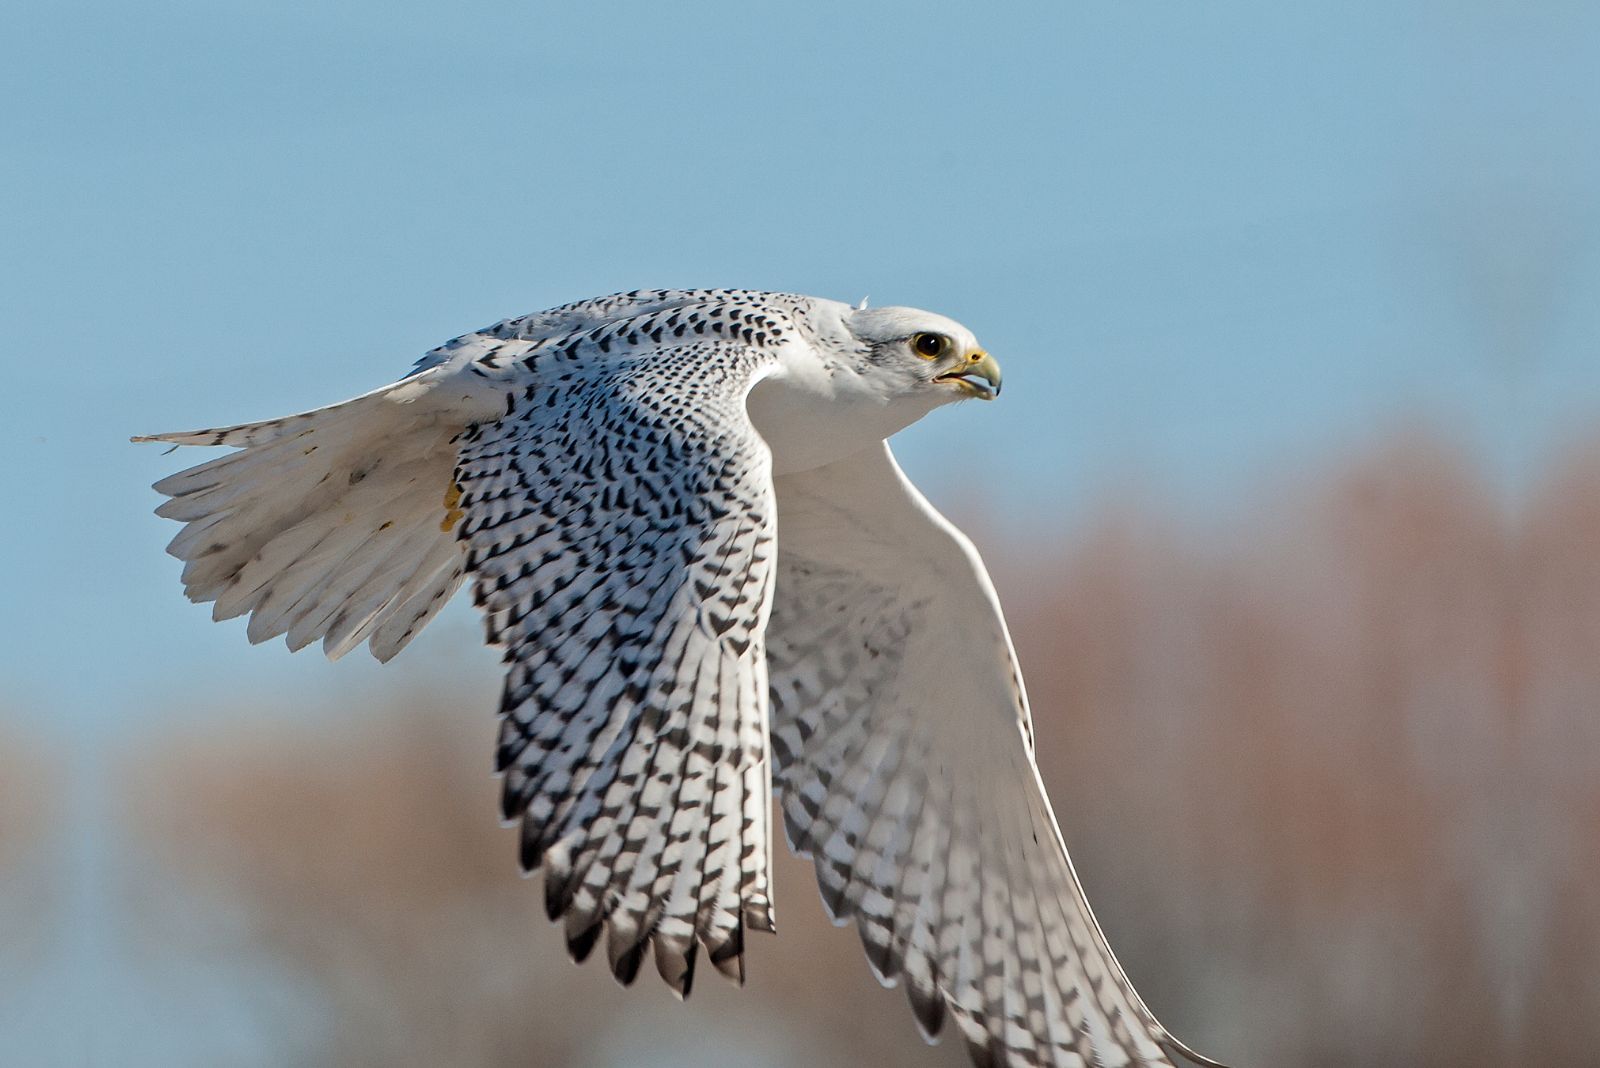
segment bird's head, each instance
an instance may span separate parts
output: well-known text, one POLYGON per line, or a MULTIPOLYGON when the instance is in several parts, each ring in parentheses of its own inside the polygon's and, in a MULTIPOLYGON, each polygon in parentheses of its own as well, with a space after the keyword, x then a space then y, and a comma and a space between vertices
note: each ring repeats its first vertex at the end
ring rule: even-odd
POLYGON ((746 402, 753 423, 772 449, 776 473, 808 470, 849 456, 904 429, 937 408, 967 398, 993 399, 1000 392, 1001 374, 998 363, 981 348, 970 330, 943 316, 906 307, 867 308, 805 298, 797 309, 796 321, 808 344, 782 347, 783 370, 756 384, 746 402))
POLYGON ((969 330, 948 318, 910 307, 852 308, 845 320, 850 332, 864 348, 870 374, 904 394, 913 394, 938 403, 975 397, 988 400, 999 395, 1002 375, 997 361, 982 348, 969 330))

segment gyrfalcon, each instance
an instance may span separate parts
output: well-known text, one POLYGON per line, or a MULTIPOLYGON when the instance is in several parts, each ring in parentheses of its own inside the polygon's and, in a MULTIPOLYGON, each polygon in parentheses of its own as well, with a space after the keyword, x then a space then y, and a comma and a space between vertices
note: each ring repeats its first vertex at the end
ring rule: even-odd
POLYGON ((724 974, 742 979, 746 928, 772 930, 770 796, 776 789, 791 849, 811 857, 828 911, 855 920, 871 966, 885 983, 902 982, 925 1037, 952 1019, 978 1064, 1045 1066, 1171 1065, 1178 1054, 1209 1066, 1170 1036, 1132 988, 1089 909, 1035 767, 1028 700, 994 588, 972 543, 928 503, 897 466, 885 439, 938 407, 1000 394, 1000 368, 961 324, 927 312, 744 290, 661 290, 602 297, 499 323, 434 348, 399 382, 331 407, 258 423, 134 439, 237 450, 157 482, 162 515, 185 524, 170 546, 192 601, 213 603, 216 620, 248 614, 251 642, 286 634, 292 650, 320 640, 331 658, 366 642, 378 660, 393 658, 468 578, 506 667, 496 764, 503 777, 503 816, 519 824, 522 866, 543 871, 547 909, 580 961, 601 943, 617 978, 632 982, 646 955, 678 994, 688 995, 699 950, 724 974))

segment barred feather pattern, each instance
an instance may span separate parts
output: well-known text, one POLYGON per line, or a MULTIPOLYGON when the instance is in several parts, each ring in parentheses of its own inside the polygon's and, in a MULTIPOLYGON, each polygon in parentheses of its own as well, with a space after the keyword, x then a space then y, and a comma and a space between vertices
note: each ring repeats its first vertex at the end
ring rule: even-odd
MULTIPOLYGON (((496 765, 503 774, 503 815, 520 823, 522 865, 543 870, 548 913, 562 919, 572 955, 584 959, 605 934, 609 962, 618 979, 631 983, 651 947, 658 972, 681 995, 688 993, 700 944, 719 971, 742 980, 745 927, 770 929, 766 667, 763 641, 776 555, 769 452, 744 415, 744 394, 771 359, 757 348, 708 340, 638 349, 607 359, 599 347, 618 327, 530 354, 531 386, 508 398, 506 414, 463 434, 455 477, 465 518, 459 530, 490 642, 503 648, 506 668, 496 765)), ((625 334, 650 325, 648 317, 619 327, 625 334)))
POLYGON ((838 923, 854 920, 871 967, 885 984, 903 982, 919 1026, 930 1041, 952 1020, 976 1064, 1019 1066, 1169 1066, 1168 1035, 1139 999, 1106 945, 1071 867, 1032 762, 1025 701, 996 606, 989 604, 964 538, 936 530, 932 509, 900 477, 885 448, 880 455, 777 481, 784 540, 769 635, 775 777, 790 846, 813 860, 824 903, 838 923), (1002 681, 997 708, 976 705, 962 675, 983 672, 1002 681), (877 477, 862 480, 862 465, 879 467, 877 477))

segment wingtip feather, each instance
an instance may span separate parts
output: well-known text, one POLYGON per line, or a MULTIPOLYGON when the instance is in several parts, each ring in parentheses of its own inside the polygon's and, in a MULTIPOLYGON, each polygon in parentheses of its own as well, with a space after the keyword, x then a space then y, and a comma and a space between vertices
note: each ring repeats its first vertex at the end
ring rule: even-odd
POLYGON ((655 940, 655 958, 658 974, 680 1000, 686 1000, 691 993, 698 954, 699 943, 691 939, 685 945, 658 935, 655 940))
POLYGON ((566 938, 566 943, 569 954, 574 962, 581 963, 588 958, 597 942, 602 929, 602 924, 597 921, 577 933, 566 938))
POLYGON ((946 1018, 946 1002, 934 983, 926 985, 909 980, 905 985, 906 994, 922 1037, 930 1045, 937 1044, 946 1018))
POLYGON ((642 939, 611 959, 611 969, 618 982, 625 987, 631 986, 636 979, 639 972, 648 943, 646 939, 642 939))
POLYGON ((1185 1060, 1202 1068, 1229 1068, 1229 1066, 1204 1056, 1194 1051, 1184 1043, 1168 1033, 1157 1042, 1167 1054, 1181 1060, 1185 1060))

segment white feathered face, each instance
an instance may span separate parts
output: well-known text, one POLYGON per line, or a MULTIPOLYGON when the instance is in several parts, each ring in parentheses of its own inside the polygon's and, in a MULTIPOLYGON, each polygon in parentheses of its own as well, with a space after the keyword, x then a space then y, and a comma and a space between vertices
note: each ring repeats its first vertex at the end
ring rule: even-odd
POLYGON ((973 334, 962 325, 942 316, 912 308, 852 309, 846 320, 851 333, 864 344, 873 377, 891 376, 896 392, 920 394, 937 403, 974 397, 987 400, 997 397, 1001 389, 1000 365, 978 344, 973 334), (941 391, 930 395, 925 390, 941 391))

